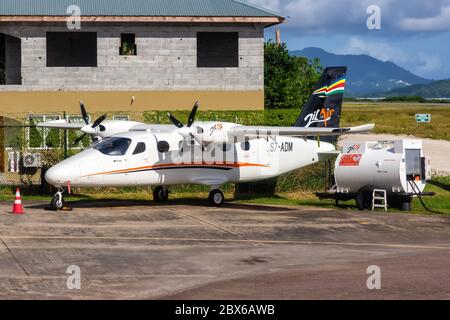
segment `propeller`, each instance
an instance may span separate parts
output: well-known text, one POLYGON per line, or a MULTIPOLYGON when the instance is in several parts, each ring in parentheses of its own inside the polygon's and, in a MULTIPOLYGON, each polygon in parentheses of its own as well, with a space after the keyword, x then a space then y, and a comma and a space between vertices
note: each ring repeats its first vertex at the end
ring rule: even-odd
POLYGON ((101 123, 105 120, 107 115, 105 114, 96 119, 93 123, 89 123, 89 117, 88 115, 85 107, 83 101, 80 101, 80 106, 82 118, 86 125, 80 130, 84 133, 76 139, 73 143, 72 145, 74 146, 78 144, 88 133, 91 137, 92 142, 96 141, 94 134, 97 132, 96 128, 101 125, 101 123))
POLYGON ((90 124, 89 123, 89 117, 86 111, 83 101, 80 101, 80 106, 82 117, 86 125, 90 124))
MULTIPOLYGON (((196 113, 199 106, 199 102, 197 101, 194 105, 190 113, 186 127, 189 128, 191 127, 195 120, 196 113)), ((172 115, 173 114, 168 113, 167 115, 173 124, 180 129, 185 127, 177 118, 172 115)))
POLYGON ((194 105, 189 116, 188 120, 187 127, 191 127, 195 120, 195 115, 196 117, 197 110, 199 106, 199 102, 197 101, 194 105))
POLYGON ((197 101, 194 105, 189 115, 187 124, 185 127, 181 121, 180 121, 170 113, 167 114, 170 120, 177 128, 182 129, 178 131, 180 135, 181 135, 186 139, 189 135, 189 137, 192 141, 192 139, 197 140, 193 133, 193 129, 190 129, 194 123, 196 114, 199 107, 199 102, 197 101))
POLYGON ((106 118, 107 115, 105 114, 101 116, 95 120, 91 127, 94 128, 95 128, 101 124, 106 118))

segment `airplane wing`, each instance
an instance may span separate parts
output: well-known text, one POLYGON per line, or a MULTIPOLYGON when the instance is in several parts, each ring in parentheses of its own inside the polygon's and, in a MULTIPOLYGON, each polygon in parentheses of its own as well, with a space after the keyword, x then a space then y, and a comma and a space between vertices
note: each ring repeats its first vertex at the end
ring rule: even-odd
POLYGON ((375 124, 368 124, 354 127, 331 128, 323 127, 276 127, 242 126, 228 129, 226 133, 230 136, 243 136, 250 137, 259 136, 257 137, 266 136, 272 136, 276 135, 281 136, 330 136, 346 134, 363 133, 373 130, 375 124))
POLYGON ((37 127, 47 128, 62 129, 80 129, 84 127, 86 125, 83 123, 70 123, 64 120, 56 120, 52 121, 44 122, 36 124, 37 127))
POLYGON ((172 125, 166 124, 148 124, 140 123, 133 126, 128 130, 131 131, 150 131, 160 133, 169 133, 177 130, 177 128, 172 125))

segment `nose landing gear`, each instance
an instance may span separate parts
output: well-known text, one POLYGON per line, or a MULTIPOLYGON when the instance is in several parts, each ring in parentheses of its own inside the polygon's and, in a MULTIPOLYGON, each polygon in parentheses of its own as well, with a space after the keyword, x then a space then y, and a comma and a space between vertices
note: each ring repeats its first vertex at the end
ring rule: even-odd
POLYGON ((63 195, 64 189, 61 187, 59 187, 58 190, 51 200, 51 202, 50 204, 52 209, 57 210, 61 210, 64 206, 64 200, 63 195))

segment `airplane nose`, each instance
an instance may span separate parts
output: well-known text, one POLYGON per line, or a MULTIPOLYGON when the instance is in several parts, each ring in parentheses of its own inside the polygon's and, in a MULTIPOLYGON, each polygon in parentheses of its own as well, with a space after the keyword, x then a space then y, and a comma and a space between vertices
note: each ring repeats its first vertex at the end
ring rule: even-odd
POLYGON ((70 181, 72 181, 77 177, 73 176, 73 167, 65 164, 60 163, 50 168, 45 174, 45 180, 50 184, 57 187, 64 185, 65 185, 70 181))
POLYGON ((61 177, 62 179, 61 173, 62 175, 62 171, 57 165, 53 167, 49 168, 45 174, 45 180, 50 184, 54 186, 58 186, 61 182, 62 181, 61 177))

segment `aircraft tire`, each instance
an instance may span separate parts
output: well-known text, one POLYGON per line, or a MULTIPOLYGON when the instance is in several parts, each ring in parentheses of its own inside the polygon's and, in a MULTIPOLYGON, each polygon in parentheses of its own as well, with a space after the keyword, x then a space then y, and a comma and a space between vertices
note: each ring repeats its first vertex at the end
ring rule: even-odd
POLYGON ((154 201, 160 203, 167 202, 168 200, 169 192, 161 186, 159 186, 155 188, 153 192, 153 197, 154 201))
POLYGON ((210 204, 218 207, 223 205, 224 201, 224 196, 222 192, 218 189, 213 189, 209 194, 209 199, 208 199, 210 204))
POLYGON ((56 210, 60 210, 62 209, 64 205, 64 201, 62 197, 61 198, 57 195, 55 195, 51 200, 51 207, 56 210))

